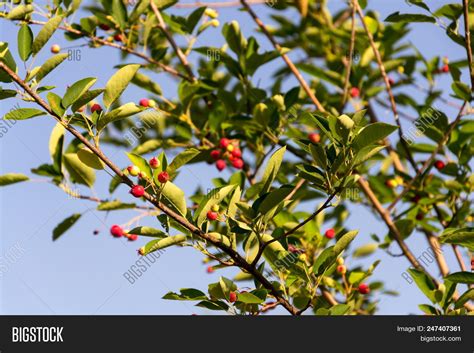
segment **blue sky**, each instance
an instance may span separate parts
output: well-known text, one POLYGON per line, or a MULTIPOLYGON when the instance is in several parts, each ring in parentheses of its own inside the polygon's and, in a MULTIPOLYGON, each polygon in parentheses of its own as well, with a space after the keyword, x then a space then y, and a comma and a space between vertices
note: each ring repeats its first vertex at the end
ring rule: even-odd
MULTIPOLYGON (((190 286, 206 291, 207 284, 218 279, 220 275, 231 277, 236 273, 232 270, 218 271, 211 275, 207 274, 200 253, 188 248, 168 248, 159 258, 132 286, 122 275, 139 259, 135 250, 147 240, 130 243, 123 239, 113 239, 108 232, 111 224, 124 224, 138 213, 129 211, 114 212, 109 215, 94 210, 94 203, 72 199, 55 186, 34 177, 35 181, 0 189, 0 243, 3 263, 8 265, 2 270, 0 298, 0 313, 5 314, 207 314, 210 312, 194 307, 192 302, 165 301, 160 298, 167 292, 190 286), (51 237, 52 229, 65 218, 76 212, 85 212, 80 221, 58 241, 53 243, 51 237), (94 229, 100 229, 100 234, 95 237, 92 233, 94 229)), ((49 161, 48 140, 55 121, 47 116, 15 124, 0 140, 0 174, 11 172, 29 173, 29 169, 49 161)), ((368 263, 380 257, 382 261, 373 278, 385 281, 387 288, 401 292, 400 297, 376 296, 380 303, 380 314, 405 314, 418 312, 417 305, 426 302, 414 284, 408 284, 400 275, 409 266, 405 258, 392 258, 381 252, 363 261, 368 263)), ((64 92, 66 85, 88 76, 98 77, 97 87, 103 87, 114 71, 112 67, 120 62, 119 52, 112 48, 91 49, 87 47, 80 47, 81 61, 65 61, 44 83, 54 84, 58 93, 64 92)), ((431 25, 417 25, 409 40, 427 57, 448 55, 452 61, 464 58, 464 50, 447 39, 442 30, 431 25)), ((371 242, 369 235, 375 233, 382 237, 386 234, 386 229, 371 212, 361 207, 350 207, 353 212, 348 221, 348 228, 360 229, 357 245, 371 242)), ((188 195, 193 192, 198 182, 205 189, 211 186, 211 180, 217 173, 214 167, 199 165, 183 170, 176 182, 188 195)), ((247 14, 234 8, 220 9, 220 23, 236 19, 247 36, 256 27, 247 14)), ((401 0, 371 0, 370 7, 380 12, 382 18, 394 11, 418 11, 401 0)), ((1 20, 0 41, 9 42, 12 52, 16 54, 16 26, 1 20)), ((211 28, 195 46, 212 44, 218 46, 224 43, 219 29, 211 28)), ((175 95, 175 83, 167 74, 159 74, 154 77, 169 97, 175 95)), ((108 198, 107 188, 111 177, 103 172, 98 174, 98 181, 93 192, 103 198, 108 198)), ((255 79, 263 87, 276 64, 284 65, 280 59, 257 72, 255 79)), ((421 236, 413 235, 408 242, 415 254, 419 256, 428 247, 421 236)), ((119 166, 128 165, 124 152, 107 147, 106 151, 119 166)), ((125 93, 123 101, 138 101, 144 93, 131 86, 125 93)), ((273 11, 263 5, 255 5, 255 9, 266 23, 271 23, 269 16, 273 11)), ((82 41, 70 43, 64 40, 62 33, 58 32, 48 45, 58 43, 65 49, 82 41)), ((12 99, 0 101, 0 112, 2 116, 11 109, 16 102, 12 99)), ((377 109, 383 121, 392 122, 389 110, 377 109)), ((126 200, 130 200, 125 188, 120 188, 114 196, 126 200)), ((37 65, 51 55, 47 49, 36 58, 37 65)), ((452 268, 457 268, 452 255, 447 248, 446 255, 452 268)), ((141 220, 141 225, 156 225, 154 218, 141 220)), ((437 8, 448 1, 429 1, 431 7, 437 8)), ((449 90, 449 80, 446 76, 439 84, 449 90)), ((262 48, 270 49, 268 41, 260 36, 262 48)), ((331 8, 339 7, 344 1, 332 0, 331 8)), ((437 266, 433 263, 428 269, 438 276, 437 266)), ((454 110, 445 110, 453 120, 454 110)), ((82 193, 91 194, 88 190, 79 187, 82 193)), ((296 84, 290 80, 286 86, 291 87, 296 84)), ((296 18, 293 10, 286 15, 296 18)), ((176 10, 183 15, 187 10, 176 10)), ((393 251, 398 253, 398 248, 393 245, 393 251)), ((415 98, 419 93, 410 91, 415 98)), ((285 313, 278 309, 273 313, 285 313)))

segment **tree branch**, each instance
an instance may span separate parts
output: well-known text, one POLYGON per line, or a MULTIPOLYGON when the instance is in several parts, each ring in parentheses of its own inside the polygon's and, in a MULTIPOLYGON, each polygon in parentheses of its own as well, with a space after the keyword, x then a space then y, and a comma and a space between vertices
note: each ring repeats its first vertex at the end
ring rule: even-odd
MULTIPOLYGON (((207 241, 217 248, 229 255, 238 267, 253 275, 255 279, 265 287, 287 311, 294 315, 297 313, 297 309, 291 305, 265 277, 256 269, 252 266, 237 252, 230 247, 218 241, 212 236, 204 232, 189 221, 184 217, 178 214, 161 202, 154 196, 146 192, 142 197, 155 206, 176 222, 187 229, 193 234, 202 239, 207 241)), ((131 187, 135 184, 126 176, 119 167, 114 164, 103 152, 88 140, 78 131, 74 127, 70 125, 52 110, 50 106, 17 75, 4 62, 0 61, 0 69, 4 70, 13 80, 19 85, 50 115, 61 124, 74 136, 107 165, 116 175, 120 177, 125 184, 131 187)))
POLYGON ((246 0, 241 0, 241 3, 251 16, 262 31, 270 41, 274 47, 280 54, 282 58, 299 82, 302 87, 318 110, 323 112, 326 111, 311 89, 299 71, 288 56, 282 52, 282 48, 277 42, 273 36, 268 30, 265 25, 249 5, 246 0))

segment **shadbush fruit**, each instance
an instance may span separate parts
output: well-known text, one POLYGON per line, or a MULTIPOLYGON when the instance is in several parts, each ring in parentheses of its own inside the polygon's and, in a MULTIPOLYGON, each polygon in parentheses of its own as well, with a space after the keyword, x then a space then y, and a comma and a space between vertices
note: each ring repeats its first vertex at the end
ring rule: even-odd
POLYGON ((169 175, 166 171, 162 171, 164 172, 159 173, 158 178, 159 182, 163 184, 164 183, 168 182, 169 180, 169 175))
POLYGON ((120 237, 124 235, 124 232, 122 228, 118 225, 114 225, 110 228, 110 232, 112 236, 116 237, 120 237))
POLYGON ((359 293, 364 295, 369 293, 370 291, 370 289, 368 285, 364 283, 361 283, 358 287, 358 289, 359 293))
POLYGON ((133 196, 138 198, 143 196, 145 192, 145 190, 143 186, 141 185, 136 185, 131 188, 131 191, 130 191, 133 196))
POLYGON ((325 234, 324 234, 326 238, 331 239, 333 239, 335 237, 335 233, 336 234, 334 229, 332 228, 327 230, 326 230, 325 234))

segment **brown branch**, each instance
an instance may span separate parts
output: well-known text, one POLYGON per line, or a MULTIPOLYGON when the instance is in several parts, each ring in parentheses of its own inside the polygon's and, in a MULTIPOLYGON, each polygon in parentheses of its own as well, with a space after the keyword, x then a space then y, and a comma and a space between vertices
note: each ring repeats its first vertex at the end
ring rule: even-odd
POLYGON ((254 11, 249 5, 246 0, 242 0, 240 1, 243 6, 248 12, 262 31, 270 41, 274 47, 280 54, 283 59, 306 93, 318 110, 324 112, 325 110, 309 86, 304 78, 288 56, 282 52, 282 48, 277 42, 273 36, 268 30, 265 25, 254 11))
MULTIPOLYGON (((122 51, 143 59, 149 63, 157 66, 166 72, 174 76, 179 77, 188 81, 192 82, 191 78, 178 72, 178 71, 158 61, 153 59, 142 53, 140 53, 126 46, 108 41, 104 39, 89 34, 73 28, 68 26, 61 25, 58 28, 64 31, 74 34, 82 36, 88 38, 93 42, 99 43, 102 45, 111 47, 119 49, 122 51)), ((29 20, 28 23, 38 25, 44 25, 47 23, 43 21, 29 20)))
POLYGON ((358 0, 354 0, 354 4, 365 31, 368 38, 376 59, 390 99, 391 107, 394 117, 396 123, 398 127, 398 132, 400 139, 400 141, 405 151, 408 160, 412 166, 414 170, 417 170, 417 166, 410 151, 406 141, 403 137, 403 131, 402 126, 400 121, 394 96, 391 87, 390 81, 386 72, 380 52, 377 48, 373 36, 368 27, 365 21, 365 17, 359 4, 358 0))
POLYGON ((195 82, 196 78, 194 75, 190 65, 186 57, 180 48, 177 44, 169 30, 161 14, 154 1, 150 1, 150 5, 158 21, 158 26, 165 36, 175 52, 178 58, 187 71, 188 75, 191 79, 191 82, 195 82))
POLYGON ((404 255, 412 265, 416 268, 426 272, 426 271, 423 267, 418 261, 413 254, 404 241, 390 214, 387 209, 384 208, 376 196, 373 192, 368 183, 361 175, 358 182, 364 193, 368 198, 371 202, 377 212, 381 217, 391 232, 393 237, 401 249, 404 255))
MULTIPOLYGON (((179 4, 179 3, 173 6, 173 7, 178 8, 192 8, 205 6, 215 8, 222 8, 235 7, 240 5, 240 1, 234 1, 224 2, 226 1, 218 2, 209 2, 195 1, 197 2, 189 3, 185 3, 179 4)), ((247 1, 250 5, 267 4, 269 0, 247 0, 247 1)))
POLYGON ((343 110, 346 103, 348 97, 349 91, 350 77, 352 68, 353 60, 353 56, 355 43, 356 29, 356 11, 353 0, 351 3, 352 11, 351 18, 351 36, 349 50, 349 61, 346 70, 347 70, 345 79, 344 88, 344 92, 343 97, 342 104, 343 110))
POLYGON ((417 179, 422 175, 426 173, 431 165, 436 156, 444 145, 446 144, 452 132, 457 125, 460 121, 463 115, 463 111, 467 103, 468 102, 464 102, 456 118, 451 125, 444 135, 442 139, 438 144, 436 149, 432 153, 429 159, 425 161, 421 169, 418 170, 416 174, 407 184, 403 190, 387 208, 390 212, 395 206, 402 198, 412 187, 417 179))
POLYGON ((469 1, 467 0, 463 0, 464 25, 465 31, 465 36, 466 46, 465 44, 467 54, 471 84, 471 91, 474 91, 474 74, 473 59, 471 43, 470 25, 469 20, 469 1))
MULTIPOLYGON (((146 192, 142 197, 155 206, 169 217, 198 237, 209 242, 214 246, 230 256, 237 266, 251 274, 266 288, 287 311, 294 315, 297 313, 297 309, 291 305, 291 303, 283 297, 273 285, 256 269, 250 264, 237 252, 230 247, 220 242, 210 235, 204 232, 185 218, 174 211, 160 201, 154 196, 146 192)), ((4 63, 0 61, 0 69, 4 70, 15 82, 19 85, 50 115, 61 124, 74 136, 107 165, 116 175, 120 177, 125 184, 131 187, 135 184, 126 176, 119 167, 114 164, 104 153, 87 139, 78 131, 74 127, 70 125, 51 109, 51 107, 14 72, 4 63)))

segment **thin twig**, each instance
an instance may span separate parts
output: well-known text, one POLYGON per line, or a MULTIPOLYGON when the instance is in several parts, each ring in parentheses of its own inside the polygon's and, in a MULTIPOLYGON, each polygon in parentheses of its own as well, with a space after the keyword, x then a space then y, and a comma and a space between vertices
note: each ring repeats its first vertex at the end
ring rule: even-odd
POLYGON ((344 108, 349 94, 350 78, 352 67, 356 33, 356 11, 353 0, 351 2, 352 11, 351 18, 351 36, 349 50, 349 60, 348 64, 346 68, 346 74, 344 86, 344 92, 342 102, 342 107, 344 108))
POLYGON ((249 5, 246 0, 241 0, 241 3, 251 16, 262 31, 270 41, 274 47, 280 54, 282 58, 285 62, 293 74, 297 79, 302 87, 318 110, 324 112, 325 110, 309 86, 304 78, 288 56, 282 52, 282 48, 277 42, 272 34, 268 30, 265 25, 258 16, 255 12, 249 5))
POLYGON ((191 78, 192 82, 196 82, 196 78, 194 75, 190 65, 186 57, 180 48, 177 44, 169 30, 161 14, 154 1, 150 1, 150 5, 158 21, 158 26, 165 36, 175 52, 178 58, 187 71, 189 77, 191 78))
POLYGON ((464 25, 465 33, 465 39, 466 43, 465 45, 467 54, 471 84, 471 91, 474 91, 474 74, 473 59, 471 43, 470 25, 469 20, 469 1, 467 0, 463 0, 464 25))
POLYGON ((463 115, 463 111, 467 103, 468 102, 464 102, 456 118, 453 122, 440 141, 428 160, 426 160, 422 167, 418 171, 414 177, 409 181, 403 190, 387 208, 390 212, 395 206, 402 198, 412 187, 419 177, 427 172, 432 163, 436 156, 448 140, 452 132, 457 125, 460 121, 463 115))
POLYGON ((394 117, 396 123, 398 127, 398 132, 400 139, 400 141, 405 151, 408 160, 412 166, 414 170, 417 170, 417 165, 406 142, 403 138, 403 130, 400 121, 394 96, 391 87, 390 81, 386 72, 380 52, 377 47, 374 40, 373 36, 368 27, 365 21, 365 17, 361 8, 357 0, 353 0, 357 12, 359 16, 375 56, 377 62, 383 79, 386 86, 386 89, 390 99, 391 107, 394 117))

